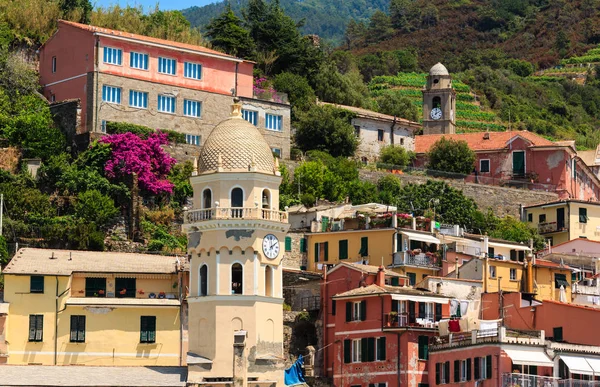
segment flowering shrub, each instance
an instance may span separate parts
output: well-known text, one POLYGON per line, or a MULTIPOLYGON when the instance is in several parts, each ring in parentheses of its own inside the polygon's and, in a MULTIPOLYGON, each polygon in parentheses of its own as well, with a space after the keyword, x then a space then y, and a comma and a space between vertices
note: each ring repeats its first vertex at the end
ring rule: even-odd
POLYGON ((105 166, 105 173, 108 178, 113 179, 137 173, 140 188, 152 194, 173 193, 173 184, 166 178, 176 160, 166 153, 160 146, 168 143, 167 134, 158 132, 149 134, 147 139, 143 139, 132 133, 115 134, 103 137, 99 142, 110 144, 111 148, 111 155, 105 166))
POLYGON ((253 92, 258 98, 266 100, 272 100, 275 102, 283 102, 279 98, 276 91, 272 85, 272 83, 266 78, 262 77, 254 80, 253 88, 253 92))

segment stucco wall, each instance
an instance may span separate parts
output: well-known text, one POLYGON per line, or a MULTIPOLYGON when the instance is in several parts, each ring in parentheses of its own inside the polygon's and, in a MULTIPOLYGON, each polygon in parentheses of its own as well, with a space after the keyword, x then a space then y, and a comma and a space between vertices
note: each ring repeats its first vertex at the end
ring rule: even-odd
POLYGON ((377 161, 381 148, 392 143, 396 146, 400 146, 404 148, 408 151, 414 150, 414 137, 413 130, 399 124, 394 124, 394 137, 392 142, 390 131, 393 123, 367 118, 357 117, 352 120, 352 125, 360 127, 359 144, 355 154, 357 158, 371 162, 377 161), (378 130, 383 130, 383 140, 379 142, 378 130))

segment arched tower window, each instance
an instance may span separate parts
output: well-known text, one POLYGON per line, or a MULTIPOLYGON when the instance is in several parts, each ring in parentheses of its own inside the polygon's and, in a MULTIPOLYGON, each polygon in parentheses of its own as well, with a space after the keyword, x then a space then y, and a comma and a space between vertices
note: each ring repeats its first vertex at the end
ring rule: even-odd
POLYGON ((212 202, 212 194, 210 189, 206 189, 203 191, 202 198, 202 205, 204 209, 208 209, 213 207, 212 202))
POLYGON ((432 108, 441 108, 441 98, 438 96, 437 96, 433 98, 432 103, 432 108))
POLYGON ((273 283, 274 277, 273 268, 270 266, 266 266, 265 271, 265 296, 272 297, 273 295, 273 283))
POLYGON ((205 263, 200 267, 199 272, 199 295, 202 296, 207 296, 208 294, 208 267, 205 263))
POLYGON ((231 268, 231 294, 243 294, 243 266, 239 263, 234 263, 231 268))
POLYGON ((231 191, 231 207, 243 207, 243 191, 241 188, 237 187, 231 191))
POLYGON ((270 192, 268 189, 264 189, 262 195, 262 208, 265 209, 269 209, 271 204, 271 197, 270 192))

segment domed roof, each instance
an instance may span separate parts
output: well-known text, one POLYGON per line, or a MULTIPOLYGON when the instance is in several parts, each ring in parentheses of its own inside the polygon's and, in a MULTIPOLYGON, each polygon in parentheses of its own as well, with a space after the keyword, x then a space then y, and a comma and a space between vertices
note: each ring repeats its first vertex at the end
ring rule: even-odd
POLYGON ((274 157, 271 149, 258 128, 242 118, 241 105, 238 100, 234 100, 231 117, 218 124, 210 133, 200 153, 198 164, 198 174, 208 173, 220 171, 234 172, 253 171, 271 174, 275 173, 276 169, 274 157))
POLYGON ((429 74, 430 75, 439 75, 437 76, 449 75, 449 73, 447 69, 444 65, 439 62, 436 64, 430 69, 429 74))

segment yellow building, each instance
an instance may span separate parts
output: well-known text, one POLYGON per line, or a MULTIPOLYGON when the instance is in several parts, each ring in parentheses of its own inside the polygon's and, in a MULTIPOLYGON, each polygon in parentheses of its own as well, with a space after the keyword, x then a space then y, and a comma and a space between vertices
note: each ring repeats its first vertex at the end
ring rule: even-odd
POLYGON ((255 386, 283 386, 284 371, 283 336, 282 261, 285 235, 289 227, 287 213, 279 211, 279 187, 281 179, 277 164, 268 145, 257 128, 242 118, 241 105, 235 101, 231 117, 217 125, 207 139, 199 156, 197 174, 190 179, 194 191, 193 210, 186 212, 184 228, 188 236, 188 252, 191 258, 189 312, 188 386, 212 386, 215 382, 236 386, 246 386, 249 380, 255 386))
POLYGON ((584 237, 591 240, 600 241, 600 203, 596 202, 591 202, 569 199, 542 204, 524 207, 523 212, 523 220, 529 222, 533 227, 537 228, 539 233, 554 246, 575 239, 584 237))
POLYGON ((183 288, 183 264, 175 257, 105 252, 91 252, 21 248, 4 270, 5 291, 4 297, 9 306, 5 338, 8 343, 8 364, 127 366, 182 366, 183 341, 182 334, 186 328, 181 325, 181 292, 183 288))

